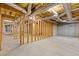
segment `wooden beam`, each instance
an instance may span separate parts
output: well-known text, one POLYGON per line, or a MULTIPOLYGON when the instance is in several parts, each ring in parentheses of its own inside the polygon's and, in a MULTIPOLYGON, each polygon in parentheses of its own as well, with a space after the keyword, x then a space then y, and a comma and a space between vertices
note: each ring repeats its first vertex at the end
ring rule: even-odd
POLYGON ((3 24, 2 15, 0 13, 0 50, 2 50, 2 37, 3 33, 2 35, 3 28, 3 24))
POLYGON ((46 11, 50 8, 58 4, 51 3, 50 5, 50 3, 46 6, 41 8, 36 10, 36 11, 31 14, 31 16, 35 15, 39 13, 40 13, 40 10, 41 12, 46 11))
POLYGON ((27 13, 26 10, 25 10, 17 5, 13 3, 4 3, 9 6, 10 6, 15 9, 22 12, 22 13, 26 14, 27 13))
POLYGON ((31 12, 32 7, 32 3, 29 3, 28 10, 28 15, 30 15, 32 11, 31 12))
POLYGON ((14 17, 7 15, 2 14, 3 18, 6 19, 13 21, 15 20, 15 17, 14 17))
POLYGON ((66 3, 65 3, 63 4, 62 4, 66 13, 69 20, 73 19, 72 18, 72 16, 70 4, 66 3))
MULTIPOLYGON (((73 13, 75 11, 79 10, 79 8, 77 8, 70 11, 73 13)), ((66 13, 64 11, 63 13, 58 16, 61 17, 65 15, 66 13)), ((73 17, 73 14, 72 15, 73 17)))
MULTIPOLYGON (((15 9, 3 3, 0 4, 1 12, 3 11, 3 13, 9 12, 7 13, 11 14, 15 14, 14 13, 17 15, 23 15, 23 13, 18 10, 15 9)), ((4 15, 5 15, 5 14, 4 13, 4 15)), ((11 15, 10 14, 10 16, 11 16, 11 15)))

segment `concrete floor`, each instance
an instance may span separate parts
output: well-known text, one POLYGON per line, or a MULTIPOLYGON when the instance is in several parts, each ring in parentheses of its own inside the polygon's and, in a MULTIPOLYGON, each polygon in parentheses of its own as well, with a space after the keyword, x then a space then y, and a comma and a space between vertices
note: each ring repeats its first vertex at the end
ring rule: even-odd
POLYGON ((20 46, 19 44, 19 40, 18 39, 14 39, 13 35, 3 35, 2 46, 2 51, 0 51, 0 55, 4 55, 13 50, 20 46))
MULTIPOLYGON (((18 47, 19 46, 18 43, 16 45, 16 41, 14 46, 12 43, 12 46, 14 47, 8 47, 11 48, 9 52, 8 50, 8 52, 3 54, 2 52, 2 55, 11 56, 77 56, 78 55, 79 57, 79 39, 78 38, 66 37, 59 36, 55 36, 53 37, 52 37, 42 40, 27 44, 26 44, 22 46, 18 47), (13 48, 16 47, 18 48, 13 48)), ((17 40, 13 40, 15 41, 17 40)))

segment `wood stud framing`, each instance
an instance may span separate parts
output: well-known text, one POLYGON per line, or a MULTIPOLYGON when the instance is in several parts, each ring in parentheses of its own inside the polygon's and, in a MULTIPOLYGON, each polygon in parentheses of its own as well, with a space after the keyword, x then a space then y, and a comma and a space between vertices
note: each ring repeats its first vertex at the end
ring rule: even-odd
MULTIPOLYGON (((18 24, 20 26, 18 27, 16 27, 16 24, 13 24, 12 27, 11 27, 14 38, 18 36, 20 40, 20 45, 23 45, 25 41, 25 39, 27 39, 27 43, 28 43, 40 40, 44 39, 48 37, 52 36, 53 31, 52 33, 53 30, 52 26, 54 26, 49 22, 40 20, 39 22, 39 20, 36 22, 30 23, 29 19, 28 18, 27 23, 26 25, 23 20, 27 20, 25 19, 27 17, 22 16, 24 17, 20 17, 20 22, 22 23, 18 24), (18 32, 16 30, 19 28, 19 30, 18 32), (25 30, 24 29, 26 28, 27 29, 25 33, 25 30), (19 31, 19 34, 20 35, 17 35, 18 33, 19 31), (26 33, 26 37, 25 36, 26 33), (25 26, 26 26, 26 27, 25 28, 25 26)), ((2 29, 3 25, 2 14, 0 14, 0 51, 2 48, 2 29)), ((11 15, 11 17, 12 17, 12 16, 11 15)), ((37 19, 36 18, 36 20, 37 20, 37 19)))
MULTIPOLYGON (((19 40, 21 46, 22 45, 25 43, 25 39, 27 42, 28 43, 40 40, 53 36, 53 23, 50 22, 45 20, 40 19, 40 17, 37 17, 41 20, 37 21, 39 19, 35 19, 33 20, 38 22, 33 22, 31 23, 29 19, 29 17, 27 17, 27 19, 26 18, 25 16, 21 17, 19 17, 20 16, 25 15, 23 13, 13 8, 11 8, 11 7, 4 4, 0 4, 0 50, 2 50, 2 38, 3 32, 2 34, 3 28, 3 17, 7 18, 5 17, 9 18, 10 16, 10 20, 12 17, 14 20, 11 21, 13 21, 16 19, 18 21, 16 18, 18 18, 18 17, 20 18, 20 22, 21 22, 19 25, 19 27, 16 26, 16 24, 14 24, 11 26, 13 37, 14 35, 14 39, 18 37, 17 36, 19 37, 20 41, 19 40), (26 25, 24 19, 25 20, 27 20, 27 21, 26 24, 27 23, 26 25), (19 29, 19 31, 17 31, 18 27, 19 29), (27 29, 25 32, 25 27, 27 29), (17 35, 18 33, 19 32, 19 35, 17 35)), ((67 15, 70 15, 69 18, 70 20, 71 18, 70 11, 71 10, 64 10, 67 12, 67 15)), ((64 8, 65 9, 65 8, 68 9, 69 9, 68 4, 63 4, 64 8)), ((28 10, 30 12, 29 15, 31 13, 31 9, 30 9, 32 6, 32 4, 30 4, 28 10)), ((33 14, 35 15, 39 12, 41 11, 37 10, 38 11, 33 14)), ((31 17, 33 15, 32 13, 31 17)), ((46 7, 45 10, 47 9, 46 7)))

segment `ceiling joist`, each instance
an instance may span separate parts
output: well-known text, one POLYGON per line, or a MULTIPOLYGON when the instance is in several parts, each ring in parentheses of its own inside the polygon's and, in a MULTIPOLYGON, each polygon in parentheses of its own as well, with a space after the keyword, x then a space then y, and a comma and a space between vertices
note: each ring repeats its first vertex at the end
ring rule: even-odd
POLYGON ((66 13, 69 20, 73 19, 72 18, 72 16, 70 4, 66 3, 61 4, 63 5, 65 12, 66 13))
POLYGON ((32 4, 31 2, 28 6, 28 15, 30 15, 32 11, 32 4))
POLYGON ((11 3, 5 3, 5 4, 10 6, 13 7, 13 8, 18 10, 19 11, 24 12, 22 13, 27 14, 27 12, 22 8, 15 4, 11 3))
MULTIPOLYGON (((78 8, 71 10, 71 12, 73 12, 79 10, 79 8, 78 8)), ((65 12, 61 14, 58 16, 61 17, 65 15, 66 13, 65 12)), ((72 15, 73 15, 73 14, 72 13, 72 15)))
POLYGON ((31 16, 38 14, 41 12, 47 11, 48 9, 58 4, 51 3, 52 4, 48 3, 50 4, 47 4, 47 6, 41 8, 36 10, 36 11, 31 14, 31 16))

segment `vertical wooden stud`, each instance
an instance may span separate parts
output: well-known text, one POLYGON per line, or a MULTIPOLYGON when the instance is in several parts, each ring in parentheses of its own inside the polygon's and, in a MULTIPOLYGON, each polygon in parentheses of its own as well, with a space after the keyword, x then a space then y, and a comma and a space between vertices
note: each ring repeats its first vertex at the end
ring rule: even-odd
POLYGON ((37 23, 35 21, 34 25, 35 24, 34 36, 35 36, 35 42, 37 39, 37 34, 36 36, 37 30, 37 23))
POLYGON ((29 43, 29 22, 28 20, 27 29, 27 43, 29 43))
MULTIPOLYGON (((23 45, 24 43, 24 23, 23 21, 20 25, 20 45, 23 45)), ((22 18, 21 21, 23 20, 22 18)))
POLYGON ((39 25, 40 21, 38 21, 38 41, 40 38, 40 34, 39 36, 40 32, 40 23, 39 25))
POLYGON ((43 21, 41 21, 41 28, 42 38, 43 40, 43 21))
POLYGON ((35 41, 35 23, 33 23, 33 41, 35 41))
POLYGON ((42 32, 41 34, 41 20, 40 23, 40 41, 42 39, 41 36, 42 32))
POLYGON ((2 32, 3 28, 3 24, 2 15, 0 13, 0 51, 2 48, 2 34, 3 36, 2 32))

